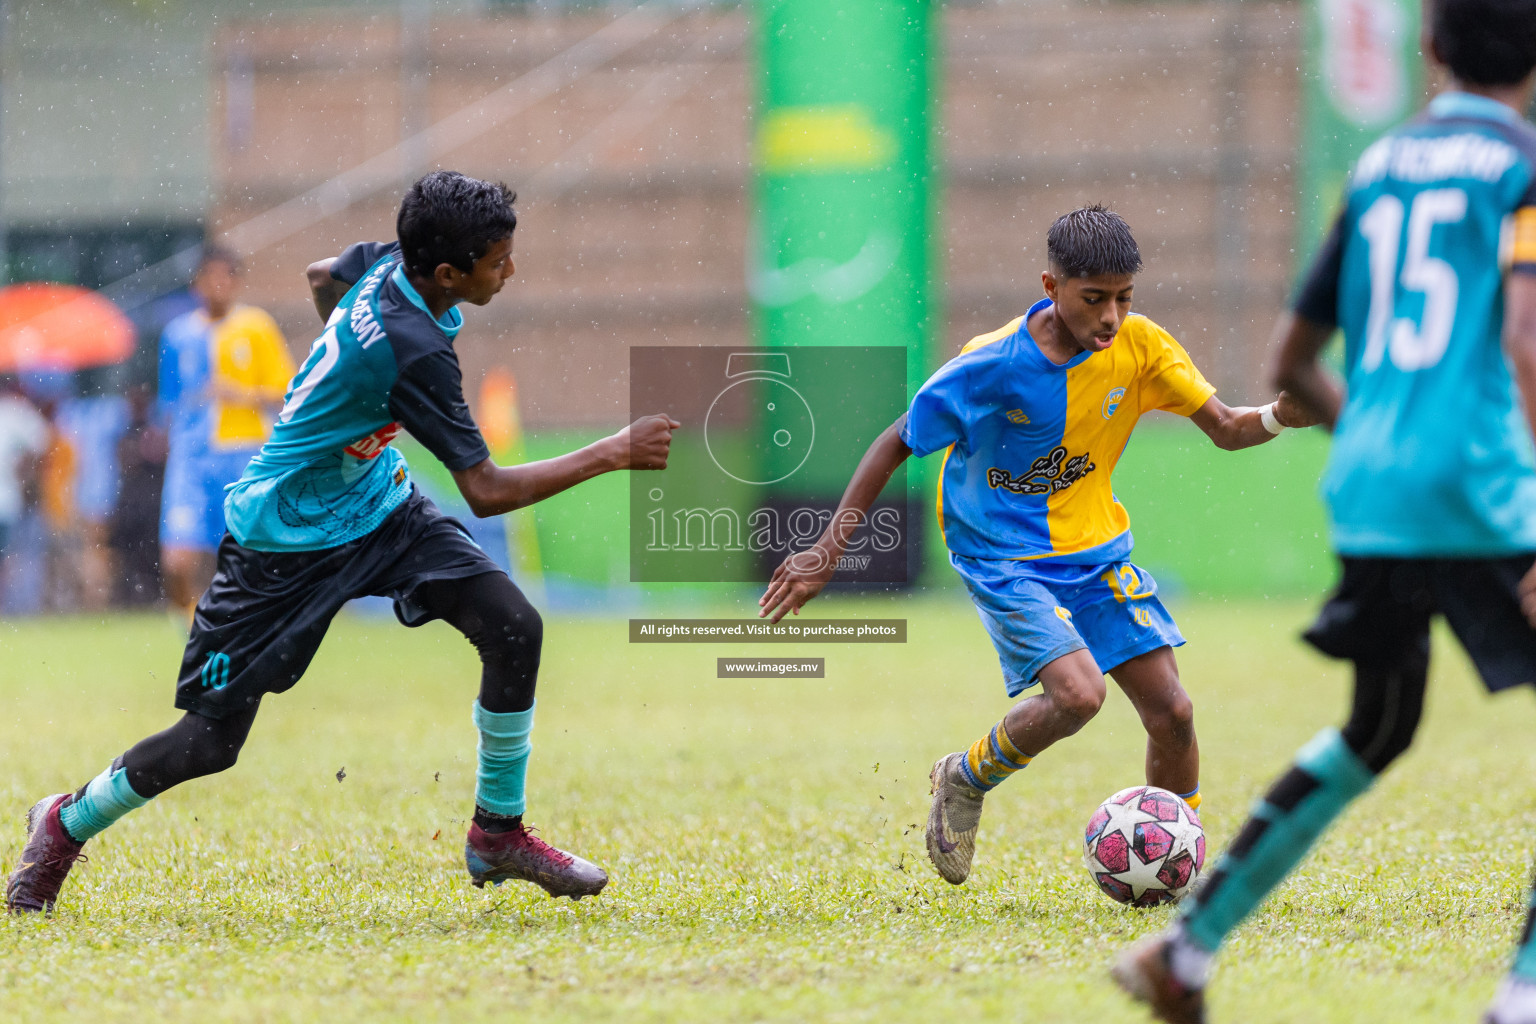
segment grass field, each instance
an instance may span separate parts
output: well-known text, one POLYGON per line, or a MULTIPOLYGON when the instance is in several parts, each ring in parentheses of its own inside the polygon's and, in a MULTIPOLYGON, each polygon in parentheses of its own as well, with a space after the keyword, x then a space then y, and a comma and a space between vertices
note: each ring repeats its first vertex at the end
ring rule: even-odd
MULTIPOLYGON (((0 919, 0 1019, 29 1021, 904 1020, 1145 1021, 1145 1016, 1106 985, 1104 967, 1117 947, 1167 921, 1165 911, 1125 911, 1096 893, 1080 864, 1080 828, 1100 798, 1141 779, 1141 733, 1123 698, 1112 696, 1098 720, 989 798, 974 877, 960 889, 939 881, 922 852, 928 768, 935 756, 968 743, 1007 708, 990 647, 963 597, 825 601, 815 614, 906 616, 908 645, 747 648, 627 645, 620 620, 550 620, 531 778, 530 816, 548 838, 605 864, 614 879, 603 896, 572 905, 521 885, 480 892, 467 884, 460 853, 473 779, 474 736, 468 717, 478 667, 468 646, 441 623, 410 632, 383 620, 341 619, 306 679, 290 694, 269 700, 237 769, 166 794, 91 844, 55 918, 0 919), (714 658, 740 652, 827 657, 826 680, 716 680, 714 658)), ((1216 975, 1212 1013, 1217 1022, 1473 1021, 1495 985, 1522 917, 1536 794, 1530 697, 1485 698, 1457 648, 1439 643, 1427 723, 1414 750, 1349 815, 1297 877, 1239 933, 1216 975)), ((40 795, 77 786, 143 733, 165 726, 180 640, 161 617, 0 622, 0 858, 14 862, 25 807, 40 795)), ((1226 844, 1252 798, 1317 728, 1341 719, 1345 675, 1293 639, 1309 608, 1292 602, 1176 606, 1191 643, 1179 653, 1202 733, 1207 824, 1215 850, 1226 844)))

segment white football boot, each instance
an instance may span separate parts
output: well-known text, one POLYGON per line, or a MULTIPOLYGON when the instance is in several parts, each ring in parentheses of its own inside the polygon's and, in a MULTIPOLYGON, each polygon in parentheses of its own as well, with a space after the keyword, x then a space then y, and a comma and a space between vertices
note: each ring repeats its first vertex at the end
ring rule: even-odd
POLYGON ((960 767, 966 753, 956 752, 939 759, 930 773, 932 801, 925 831, 926 846, 929 857, 941 876, 947 881, 957 886, 968 878, 975 848, 975 841, 985 793, 970 784, 960 767))

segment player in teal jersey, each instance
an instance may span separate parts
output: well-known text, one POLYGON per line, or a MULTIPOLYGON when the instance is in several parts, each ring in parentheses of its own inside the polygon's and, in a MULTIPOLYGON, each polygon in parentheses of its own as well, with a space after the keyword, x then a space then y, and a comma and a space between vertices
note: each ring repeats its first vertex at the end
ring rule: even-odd
MULTIPOLYGON (((1239 922, 1298 864, 1319 834, 1409 746, 1420 719, 1427 679, 1430 619, 1443 614, 1491 691, 1536 683, 1536 129, 1519 118, 1536 88, 1536 0, 1432 0, 1425 51, 1448 68, 1453 82, 1420 116, 1369 146, 1354 168, 1340 216, 1279 333, 1277 380, 1336 431, 1323 488, 1343 569, 1341 583, 1305 637, 1319 650, 1355 663, 1354 703, 1346 725, 1315 736, 1267 794, 1171 928, 1125 952, 1113 970, 1116 980, 1164 1021, 1191 1024, 1205 1020, 1203 993, 1211 958, 1239 922), (1344 332, 1344 390, 1323 370, 1318 357, 1337 325, 1344 332)), ((1489 1024, 1536 1024, 1536 906, 1535 902, 1513 964, 1486 1019, 1489 1024)))
POLYGON ((523 826, 524 786, 542 636, 540 615, 460 525, 414 489, 404 457, 388 443, 402 426, 446 466, 476 516, 496 515, 529 505, 606 471, 665 468, 674 421, 665 416, 647 416, 616 434, 559 458, 508 468, 495 466, 465 404, 454 340, 463 323, 458 304, 486 305, 512 275, 513 196, 506 187, 444 171, 425 176, 409 190, 399 211, 397 243, 360 243, 308 269, 316 306, 326 326, 288 390, 276 428, 225 499, 228 532, 218 548, 217 575, 197 606, 175 696, 183 717, 168 729, 136 744, 77 792, 46 797, 29 811, 27 842, 6 889, 11 911, 42 912, 51 907, 84 842, 168 788, 233 766, 265 695, 288 690, 302 676, 335 614, 347 600, 366 595, 390 596, 401 623, 412 627, 440 617, 467 635, 482 659, 481 686, 471 717, 479 731, 475 812, 464 850, 473 883, 531 880, 553 895, 579 898, 600 892, 608 878, 597 866, 546 844, 523 826))

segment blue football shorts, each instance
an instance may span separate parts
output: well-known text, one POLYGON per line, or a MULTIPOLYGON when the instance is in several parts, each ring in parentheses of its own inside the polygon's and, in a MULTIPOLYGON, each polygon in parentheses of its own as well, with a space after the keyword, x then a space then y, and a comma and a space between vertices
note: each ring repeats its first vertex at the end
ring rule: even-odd
POLYGON ((1165 646, 1178 647, 1186 642, 1168 611, 1158 599, 1156 582, 1150 574, 1126 560, 1096 565, 1047 565, 1032 561, 980 559, 951 554, 951 561, 964 582, 999 655, 1007 694, 1016 696, 1037 683, 1040 670, 1049 663, 1074 651, 1086 649, 1105 674, 1130 659, 1165 646))
POLYGON ((224 511, 225 487, 239 479, 247 465, 258 449, 236 449, 185 455, 173 454, 167 461, 162 501, 160 536, 161 546, 215 552, 226 530, 224 511))

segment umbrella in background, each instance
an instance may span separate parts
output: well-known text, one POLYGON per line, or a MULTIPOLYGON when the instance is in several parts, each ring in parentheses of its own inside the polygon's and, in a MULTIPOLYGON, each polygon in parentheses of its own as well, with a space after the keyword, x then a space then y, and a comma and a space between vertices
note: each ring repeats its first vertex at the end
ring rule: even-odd
POLYGON ((116 305, 96 292, 75 286, 46 283, 26 283, 0 288, 0 372, 48 369, 71 370, 120 362, 132 354, 135 344, 134 325, 116 305))

